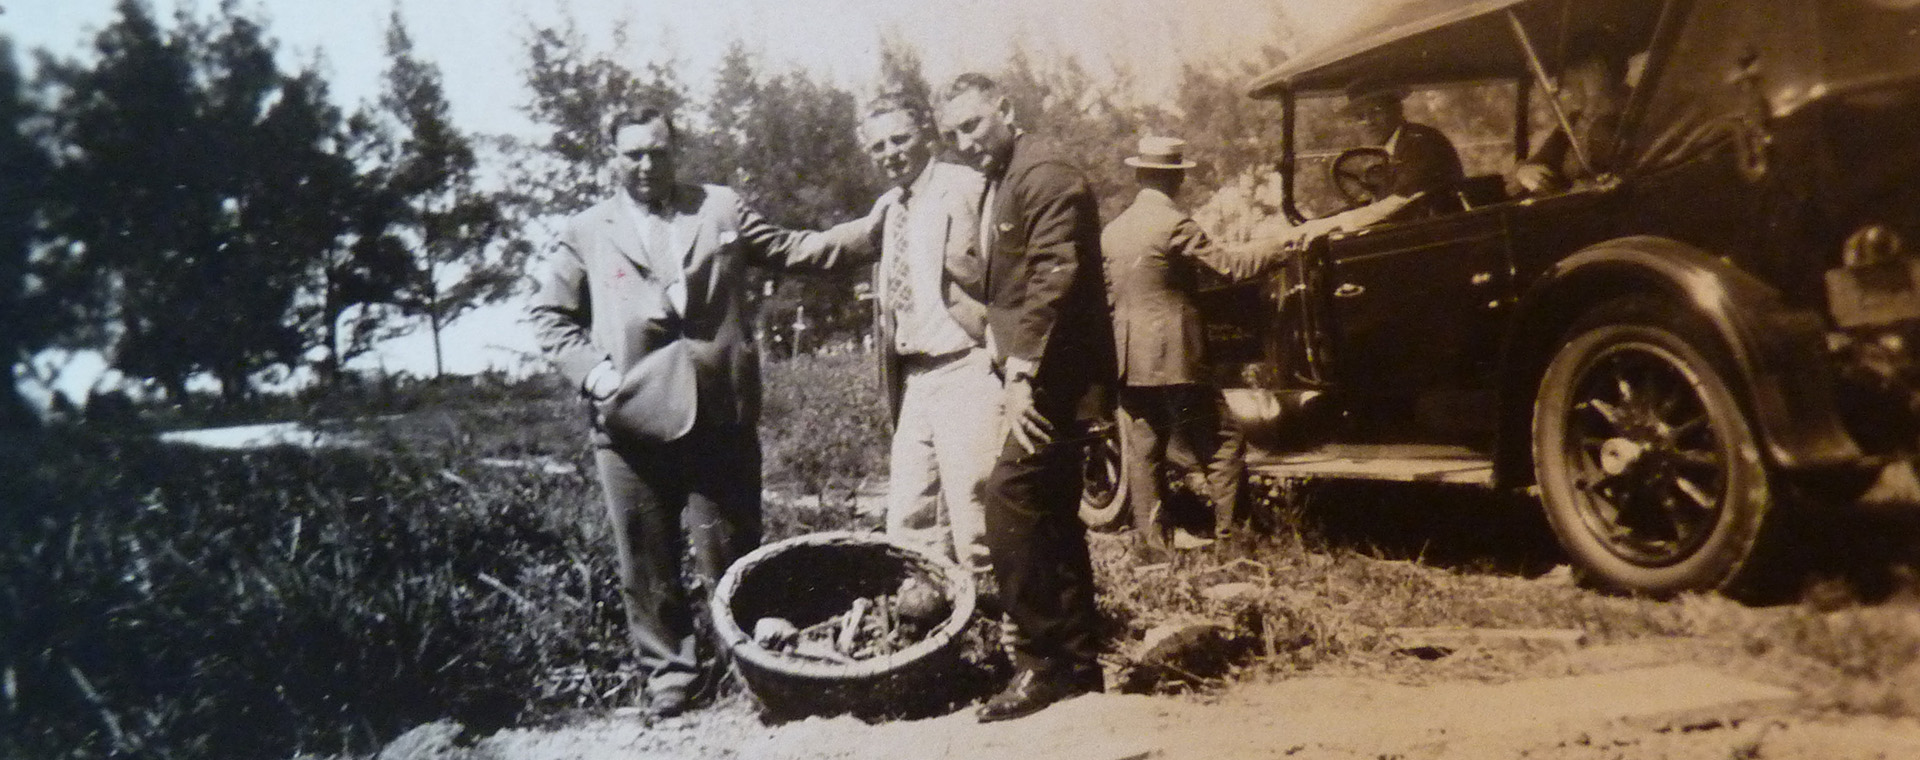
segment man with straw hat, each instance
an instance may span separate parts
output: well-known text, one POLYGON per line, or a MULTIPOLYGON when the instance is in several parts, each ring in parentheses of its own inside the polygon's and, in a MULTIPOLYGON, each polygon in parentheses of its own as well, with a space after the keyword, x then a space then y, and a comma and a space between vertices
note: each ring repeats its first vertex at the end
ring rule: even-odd
MULTIPOLYGON (((1229 251, 1217 245, 1176 203, 1187 170, 1197 165, 1185 157, 1185 141, 1173 137, 1145 136, 1138 141, 1138 155, 1124 159, 1135 171, 1140 189, 1133 203, 1105 227, 1101 239, 1112 306, 1120 388, 1121 424, 1130 482, 1129 499, 1142 554, 1152 559, 1164 553, 1168 543, 1157 507, 1163 497, 1158 471, 1163 460, 1179 465, 1196 493, 1212 503, 1212 530, 1217 537, 1231 531, 1244 476, 1244 439, 1231 424, 1223 425, 1224 398, 1206 377, 1202 323, 1194 301, 1200 265, 1234 280, 1249 278, 1282 254, 1270 245, 1264 255, 1252 249, 1229 251)), ((1192 535, 1182 527, 1172 534, 1175 548, 1203 546, 1211 540, 1192 535)))

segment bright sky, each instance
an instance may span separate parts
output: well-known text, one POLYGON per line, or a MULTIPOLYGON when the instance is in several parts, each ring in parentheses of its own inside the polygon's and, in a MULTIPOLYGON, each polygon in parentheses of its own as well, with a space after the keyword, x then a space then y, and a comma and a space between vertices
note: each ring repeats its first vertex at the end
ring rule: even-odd
MULTIPOLYGON (((607 51, 633 67, 655 60, 675 63, 686 82, 703 87, 730 41, 742 40, 773 70, 799 66, 846 88, 866 88, 877 71, 882 35, 904 39, 920 51, 929 79, 937 83, 966 70, 998 68, 1017 41, 1037 55, 1073 55, 1097 73, 1119 64, 1137 76, 1146 98, 1166 97, 1182 61, 1247 58, 1273 39, 1275 7, 1283 8, 1309 41, 1351 20, 1357 10, 1380 0, 957 0, 362 0, 240 0, 242 9, 262 18, 293 64, 320 59, 337 103, 349 108, 376 96, 384 63, 382 42, 388 15, 398 7, 422 57, 440 66, 456 122, 472 132, 527 133, 531 127, 517 109, 526 98, 519 74, 524 35, 537 24, 555 24, 571 13, 596 50, 607 51), (621 20, 627 24, 624 44, 616 44, 612 30, 621 20)), ((37 47, 64 57, 91 58, 91 37, 114 18, 115 0, 0 0, 0 33, 14 40, 17 56, 37 47)), ((516 364, 519 353, 533 344, 525 328, 516 324, 517 307, 479 311, 450 328, 449 369, 462 372, 516 364)), ((431 351, 423 335, 387 347, 367 363, 418 372, 431 371, 431 351)), ((219 0, 148 0, 163 19, 183 5, 207 14, 219 0)))

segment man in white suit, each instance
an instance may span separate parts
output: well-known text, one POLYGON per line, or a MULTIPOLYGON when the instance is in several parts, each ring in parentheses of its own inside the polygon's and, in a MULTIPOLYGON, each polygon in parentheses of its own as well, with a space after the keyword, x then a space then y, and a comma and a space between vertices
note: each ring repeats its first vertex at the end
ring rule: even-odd
POLYGON ((985 179, 972 168, 933 160, 934 130, 929 104, 905 95, 883 95, 870 103, 859 132, 863 146, 896 189, 898 203, 886 214, 879 233, 881 253, 876 281, 878 346, 894 418, 886 525, 889 533, 945 552, 950 546, 953 559, 982 578, 989 569, 984 512, 977 489, 999 453, 1001 386, 984 343, 986 309, 981 291, 984 259, 978 245, 979 211, 985 179))

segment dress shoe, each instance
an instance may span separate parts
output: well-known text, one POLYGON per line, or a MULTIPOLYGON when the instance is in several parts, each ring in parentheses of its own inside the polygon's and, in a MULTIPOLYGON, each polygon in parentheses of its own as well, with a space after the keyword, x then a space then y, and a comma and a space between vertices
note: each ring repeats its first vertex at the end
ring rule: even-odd
POLYGON ((648 687, 646 714, 653 718, 667 718, 680 715, 688 709, 691 700, 687 687, 678 684, 658 687, 648 687))
POLYGON ((1082 694, 1102 691, 1101 674, 1096 668, 1085 672, 1074 672, 1048 675, 1029 669, 1021 669, 1014 677, 1008 687, 985 702, 977 711, 976 718, 982 723, 1010 720, 1031 715, 1056 702, 1082 694))

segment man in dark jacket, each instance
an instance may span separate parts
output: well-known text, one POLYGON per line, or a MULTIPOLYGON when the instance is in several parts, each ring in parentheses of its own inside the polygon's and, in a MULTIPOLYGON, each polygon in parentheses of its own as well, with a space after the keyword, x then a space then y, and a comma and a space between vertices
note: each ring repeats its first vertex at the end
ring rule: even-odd
POLYGON ((1076 166, 1042 151, 1018 128, 1007 100, 988 77, 970 73, 955 80, 943 101, 939 124, 962 157, 988 177, 980 230, 987 253, 988 342, 1004 381, 1004 413, 1007 431, 998 459, 983 486, 989 552, 1009 618, 1017 672, 1011 684, 981 707, 977 716, 984 722, 1022 717, 1068 697, 1102 689, 1093 580, 1083 526, 1077 517, 1088 425, 1110 409, 1115 372, 1114 349, 1099 246, 1100 226, 1096 201, 1084 175, 1076 166))
POLYGON ((1463 164, 1453 143, 1438 129, 1405 119, 1403 100, 1406 94, 1401 88, 1383 85, 1369 80, 1359 80, 1350 85, 1341 113, 1359 123, 1368 140, 1387 152, 1385 194, 1371 203, 1299 225, 1290 234, 1302 243, 1320 235, 1339 230, 1352 230, 1382 222, 1460 210, 1455 191, 1464 178, 1463 164))

